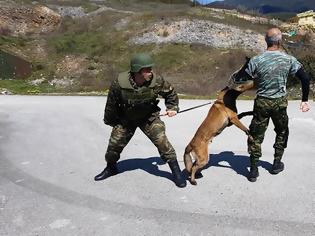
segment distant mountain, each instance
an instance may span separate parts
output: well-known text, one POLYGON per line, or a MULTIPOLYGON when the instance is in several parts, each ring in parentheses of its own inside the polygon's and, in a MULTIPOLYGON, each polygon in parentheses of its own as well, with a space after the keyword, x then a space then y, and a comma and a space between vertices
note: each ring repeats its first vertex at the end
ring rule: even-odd
POLYGON ((308 10, 315 10, 315 1, 313 0, 289 0, 284 3, 284 1, 282 0, 225 0, 223 1, 219 1, 213 2, 207 5, 207 6, 214 7, 221 7, 230 9, 232 8, 236 8, 241 6, 251 10, 257 10, 263 14, 279 12, 292 12, 297 13, 302 12, 308 10))

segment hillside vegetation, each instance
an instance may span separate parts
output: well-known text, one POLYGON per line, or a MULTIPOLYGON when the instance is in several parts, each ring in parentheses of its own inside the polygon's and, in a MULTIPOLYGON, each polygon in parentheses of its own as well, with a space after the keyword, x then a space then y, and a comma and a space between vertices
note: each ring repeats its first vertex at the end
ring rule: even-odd
MULTIPOLYGON (((163 74, 174 86, 179 93, 188 96, 215 96, 217 91, 225 87, 232 72, 239 68, 245 60, 245 56, 252 56, 258 53, 264 47, 263 36, 266 29, 271 26, 270 21, 262 24, 258 22, 254 23, 231 15, 201 8, 193 8, 190 1, 162 0, 148 1, 140 0, 120 1, 116 0, 100 1, 48 1, 37 1, 60 15, 61 21, 56 29, 48 32, 38 31, 36 25, 28 28, 28 34, 14 32, 12 27, 3 28, 0 43, 1 50, 24 59, 32 64, 32 74, 27 78, 22 79, 14 78, 1 78, 0 83, 0 90, 23 94, 54 93, 80 93, 105 94, 111 82, 119 72, 128 70, 130 57, 139 52, 149 52, 155 60, 157 72, 163 74), (183 40, 170 40, 180 35, 183 40), (182 31, 189 26, 189 31, 182 31), (186 22, 182 28, 181 22, 186 22), (225 40, 230 43, 222 44, 225 40), (205 43, 202 38, 210 43, 205 43), (135 43, 136 38, 140 40, 135 43), (195 36, 195 40, 190 40, 195 36)), ((11 9, 18 8, 22 2, 26 8, 34 8, 34 1, 20 0, 18 1, 0 1, 0 5, 11 9)), ((299 53, 300 58, 308 58, 310 73, 314 68, 313 57, 309 50, 299 53)), ((44 22, 42 28, 49 24, 44 22)))

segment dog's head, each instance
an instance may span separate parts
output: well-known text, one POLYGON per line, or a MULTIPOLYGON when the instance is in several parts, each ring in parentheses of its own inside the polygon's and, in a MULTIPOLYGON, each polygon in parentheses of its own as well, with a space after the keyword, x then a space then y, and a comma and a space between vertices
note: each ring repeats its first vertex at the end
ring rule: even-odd
POLYGON ((231 75, 230 80, 233 81, 234 84, 240 84, 248 81, 248 75, 246 71, 248 64, 249 64, 250 58, 246 56, 245 59, 246 61, 241 68, 236 71, 231 75))
POLYGON ((222 90, 220 92, 218 95, 218 100, 224 100, 229 99, 236 100, 238 96, 244 92, 253 88, 254 88, 254 82, 252 81, 247 82, 229 87, 228 86, 226 87, 222 90))

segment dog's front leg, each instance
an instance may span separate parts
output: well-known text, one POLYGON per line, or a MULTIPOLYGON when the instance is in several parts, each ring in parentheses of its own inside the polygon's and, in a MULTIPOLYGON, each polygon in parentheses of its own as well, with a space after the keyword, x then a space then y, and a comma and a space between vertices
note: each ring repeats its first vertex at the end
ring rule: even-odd
POLYGON ((229 121, 232 123, 240 129, 244 131, 250 140, 252 141, 253 139, 249 132, 249 129, 244 125, 242 123, 238 118, 236 115, 235 117, 234 117, 229 121))

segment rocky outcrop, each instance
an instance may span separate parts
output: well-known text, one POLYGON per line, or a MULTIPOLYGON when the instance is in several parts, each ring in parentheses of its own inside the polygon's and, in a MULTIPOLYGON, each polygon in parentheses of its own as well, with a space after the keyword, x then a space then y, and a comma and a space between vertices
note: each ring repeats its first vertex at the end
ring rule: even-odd
POLYGON ((61 16, 49 8, 41 5, 37 5, 33 7, 18 7, 20 8, 12 7, 0 7, 0 34, 18 36, 37 34, 46 33, 54 31, 58 28, 61 22, 61 16))
POLYGON ((170 24, 161 23, 155 24, 149 29, 145 29, 146 33, 131 39, 130 42, 135 44, 164 43, 195 43, 207 45, 212 47, 225 48, 242 48, 260 52, 264 50, 265 48, 264 36, 251 30, 242 30, 234 26, 211 22, 213 21, 197 20, 183 20, 181 21, 173 22, 170 24))
POLYGON ((67 6, 50 5, 48 6, 54 9, 63 17, 68 16, 74 18, 79 18, 84 17, 86 16, 86 12, 85 14, 83 7, 79 6, 80 7, 67 6))

